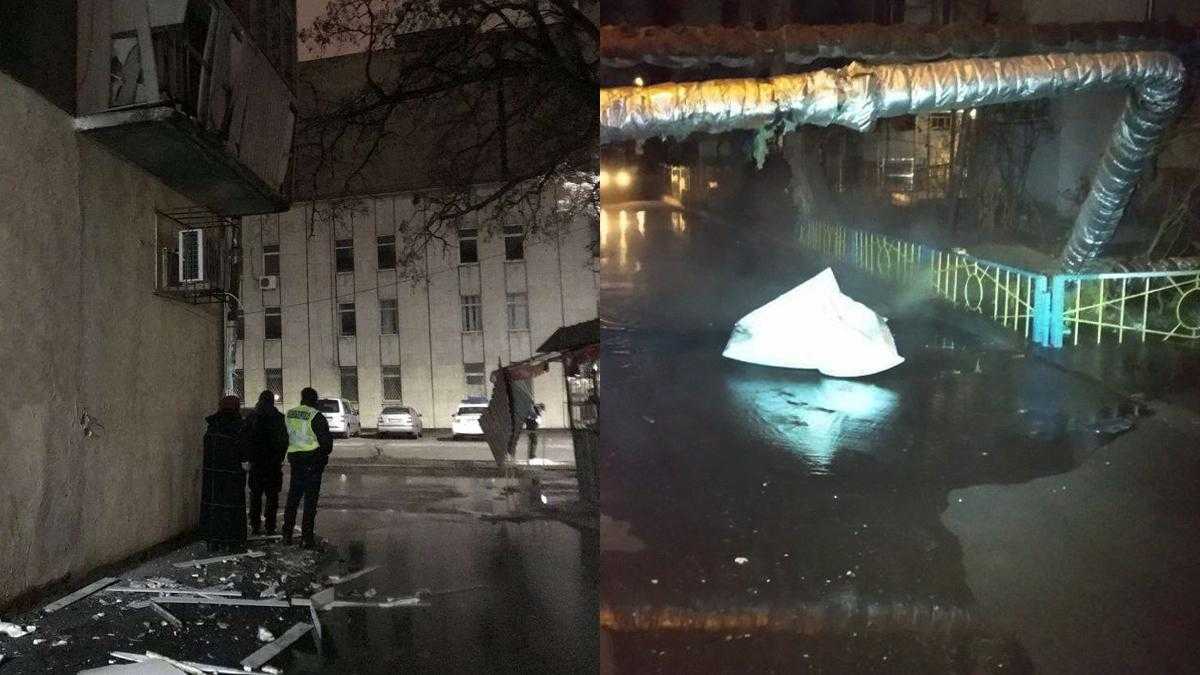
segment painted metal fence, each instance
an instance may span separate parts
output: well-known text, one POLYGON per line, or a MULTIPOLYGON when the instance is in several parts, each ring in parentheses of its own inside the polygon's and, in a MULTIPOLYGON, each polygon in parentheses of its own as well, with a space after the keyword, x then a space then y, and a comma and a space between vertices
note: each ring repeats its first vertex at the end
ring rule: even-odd
POLYGON ((1037 344, 1056 348, 1089 342, 1168 340, 1200 344, 1200 270, 1155 272, 1072 274, 1047 274, 977 258, 960 249, 947 251, 878 233, 858 231, 827 222, 803 222, 797 227, 801 244, 825 257, 845 262, 896 285, 935 296, 957 308, 983 316, 1037 344))

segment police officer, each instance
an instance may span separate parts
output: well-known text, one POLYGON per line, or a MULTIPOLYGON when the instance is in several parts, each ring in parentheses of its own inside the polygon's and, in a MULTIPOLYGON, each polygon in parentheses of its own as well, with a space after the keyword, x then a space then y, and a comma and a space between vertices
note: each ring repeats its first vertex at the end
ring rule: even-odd
POLYGON ((286 413, 286 423, 289 439, 287 454, 291 476, 283 523, 283 544, 291 544, 296 515, 301 498, 304 498, 304 512, 301 528, 302 544, 310 549, 315 547, 314 526, 322 474, 332 450, 332 438, 326 419, 317 409, 319 393, 310 386, 301 390, 301 404, 286 413))

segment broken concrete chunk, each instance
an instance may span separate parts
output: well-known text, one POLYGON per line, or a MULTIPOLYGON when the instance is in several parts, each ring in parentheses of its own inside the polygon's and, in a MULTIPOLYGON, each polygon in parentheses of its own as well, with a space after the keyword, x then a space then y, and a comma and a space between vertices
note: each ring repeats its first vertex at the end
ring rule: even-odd
POLYGON ((260 626, 258 628, 257 637, 259 641, 264 642, 270 642, 274 640, 275 636, 267 628, 260 626))
POLYGON ((19 638, 35 631, 37 627, 31 625, 23 626, 11 623, 0 621, 0 634, 5 634, 12 638, 19 638))

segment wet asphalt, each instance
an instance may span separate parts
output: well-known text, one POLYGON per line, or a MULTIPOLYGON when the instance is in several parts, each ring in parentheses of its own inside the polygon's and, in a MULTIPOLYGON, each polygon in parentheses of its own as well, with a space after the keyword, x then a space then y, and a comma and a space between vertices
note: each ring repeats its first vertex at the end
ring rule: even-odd
POLYGON ((627 541, 616 547, 602 540, 602 591, 607 657, 619 672, 1026 672, 1033 668, 1021 643, 976 610, 959 541, 941 522, 953 490, 984 484, 1016 484, 1069 471, 1136 421, 1137 403, 1028 353, 1020 342, 949 316, 922 300, 892 291, 847 269, 835 268, 844 291, 887 317, 905 364, 873 377, 845 380, 730 361, 719 356, 734 321, 822 270, 821 262, 792 244, 788 224, 768 225, 639 206, 624 213, 610 209, 602 222, 601 318, 605 368, 602 416, 602 506, 627 541))
MULTIPOLYGON (((266 557, 180 570, 169 563, 210 555, 199 542, 116 574, 125 579, 169 578, 197 589, 226 583, 253 599, 274 585, 284 595, 303 598, 329 585, 329 577, 377 566, 376 570, 335 587, 338 600, 378 601, 421 594, 428 606, 418 608, 337 608, 319 614, 324 634, 319 648, 311 632, 269 663, 288 673, 595 673, 598 655, 597 593, 598 547, 596 530, 531 514, 532 499, 554 508, 577 500, 573 473, 561 470, 539 473, 537 486, 501 471, 425 471, 420 467, 397 468, 332 464, 326 471, 317 526, 323 549, 315 553, 276 543, 258 547, 266 557)), ((36 633, 14 640, 0 637, 0 673, 70 673, 111 663, 110 651, 155 652, 179 659, 232 667, 261 646, 256 634, 260 625, 279 637, 296 622, 310 622, 307 609, 164 604, 184 624, 176 631, 148 609, 131 606, 140 596, 101 592, 50 616, 37 611, 9 619, 38 626, 36 633)))

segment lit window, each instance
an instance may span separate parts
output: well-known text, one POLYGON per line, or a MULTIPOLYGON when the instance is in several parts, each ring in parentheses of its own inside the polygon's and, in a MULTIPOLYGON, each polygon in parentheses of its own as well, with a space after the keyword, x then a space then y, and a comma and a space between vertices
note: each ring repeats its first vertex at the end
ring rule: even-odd
POLYGON ((358 401, 358 375, 356 367, 340 367, 340 385, 341 397, 353 401, 358 401))
POLYGON ((459 260, 460 264, 471 264, 478 263, 479 259, 478 252, 478 230, 474 229, 463 229, 459 231, 459 260))
POLYGON ((356 335, 356 328, 355 305, 352 303, 340 303, 338 307, 340 322, 340 335, 345 336, 352 336, 356 335))
POLYGON ((276 396, 278 401, 283 395, 283 376, 282 369, 274 368, 267 368, 265 371, 265 388, 273 392, 276 396))
POLYGON ((505 250, 505 259, 511 261, 518 261, 524 259, 525 251, 525 235, 521 227, 517 226, 505 226, 503 231, 505 250))
POLYGON ((481 317, 481 303, 479 295, 461 295, 462 305, 462 318, 463 332, 476 332, 482 330, 481 317))
POLYGON ((383 396, 384 400, 402 401, 402 390, 401 371, 400 366, 382 366, 382 376, 383 396))
POLYGON ((509 293, 507 296, 507 313, 508 329, 516 331, 524 330, 528 330, 529 326, 528 307, 527 293, 509 293))
POLYGON ((267 276, 278 276, 280 273, 280 254, 278 245, 268 245, 263 247, 263 273, 267 276))
POLYGON ((282 335, 281 308, 277 307, 266 307, 264 310, 264 335, 265 339, 281 339, 282 335))
POLYGON ((377 238, 377 255, 378 261, 377 268, 381 270, 395 269, 395 239, 394 235, 384 235, 377 238))
POLYGON ((342 273, 353 272, 354 268, 353 243, 352 239, 336 240, 335 256, 337 273, 342 273))
POLYGON ((398 333, 398 308, 396 299, 380 299, 380 330, 381 334, 390 335, 398 333))

